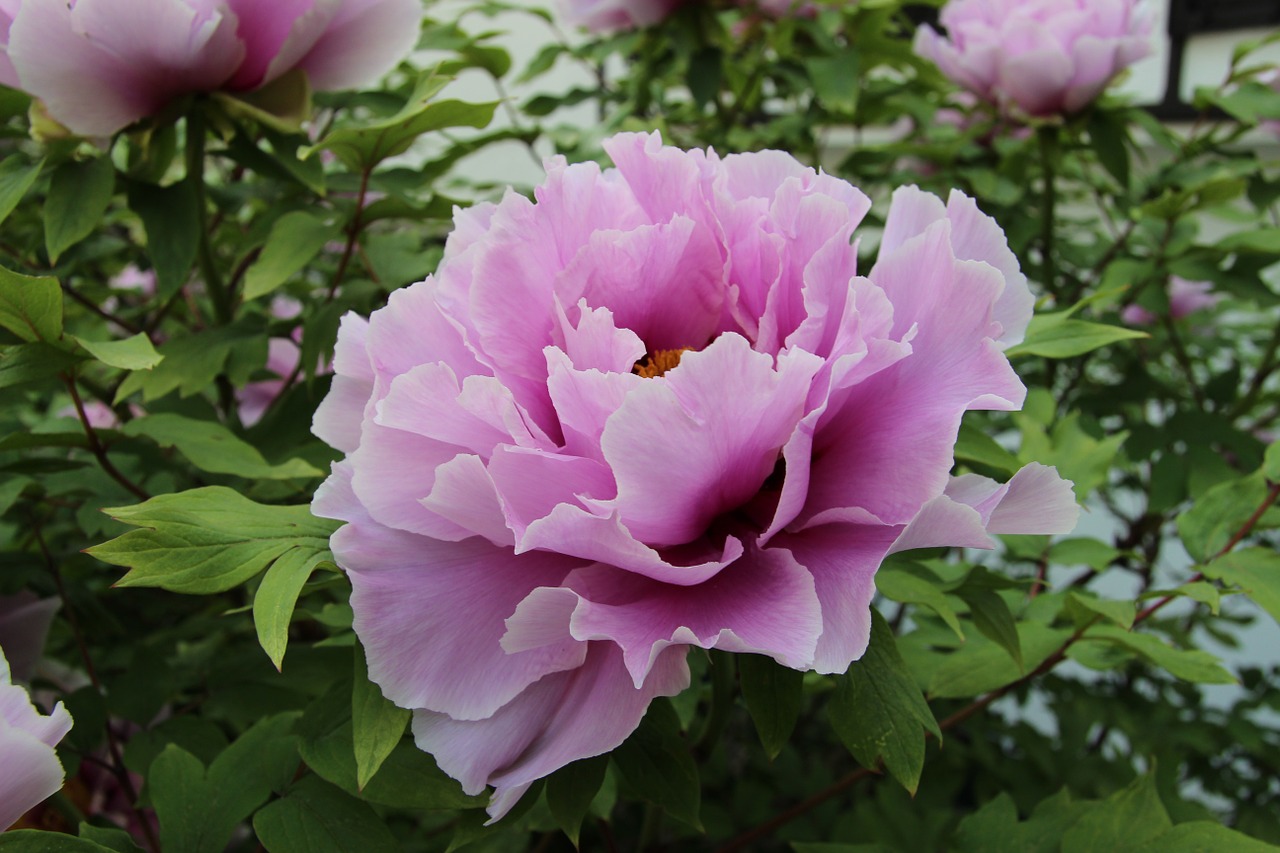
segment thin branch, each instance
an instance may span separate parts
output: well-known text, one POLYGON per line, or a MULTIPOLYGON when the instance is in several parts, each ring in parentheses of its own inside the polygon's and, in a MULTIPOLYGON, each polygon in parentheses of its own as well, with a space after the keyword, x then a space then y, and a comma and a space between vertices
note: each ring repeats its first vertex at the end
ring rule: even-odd
POLYGON ((66 374, 62 374, 62 378, 70 394, 73 404, 86 435, 90 451, 98 461, 102 469, 106 473, 132 494, 142 500, 149 500, 151 495, 121 472, 110 459, 104 446, 98 436, 88 417, 74 379, 66 374))

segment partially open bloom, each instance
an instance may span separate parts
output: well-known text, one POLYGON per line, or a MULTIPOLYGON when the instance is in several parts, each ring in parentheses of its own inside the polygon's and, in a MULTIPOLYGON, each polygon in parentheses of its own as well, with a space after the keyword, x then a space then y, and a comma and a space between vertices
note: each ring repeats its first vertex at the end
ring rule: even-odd
POLYGON ((685 0, 559 0, 560 12, 569 23, 597 33, 632 29, 651 26, 660 22, 682 4, 685 0))
POLYGON ((1038 117, 1075 113, 1091 103, 1117 74, 1151 52, 1151 21, 1144 0, 949 0, 939 15, 948 35, 944 37, 927 25, 917 30, 915 52, 934 63, 957 84, 1003 110, 1038 117))
MULTIPOLYGON (((1168 294, 1169 302, 1169 315, 1171 319, 1181 319, 1195 312, 1213 307, 1223 298, 1221 294, 1212 292, 1214 286, 1212 282, 1204 281, 1191 281, 1178 276, 1171 276, 1169 280, 1168 294)), ((1136 304, 1125 307, 1121 313, 1121 320, 1131 325, 1153 325, 1159 320, 1158 315, 1136 304)))
POLYGON ((344 89, 373 82, 403 58, 415 45, 423 11, 419 0, 129 0, 6 0, 0 9, 0 83, 21 89, 42 100, 51 116, 78 134, 103 137, 163 109, 169 102, 185 94, 216 91, 245 92, 258 89, 296 67, 305 71, 314 89, 344 89))
POLYGON ((28 810, 59 790, 62 785, 64 773, 55 751, 56 746, 71 728, 72 718, 60 702, 48 716, 41 714, 31 702, 26 690, 12 683, 4 650, 0 648, 0 769, 0 832, 8 828, 28 810))
POLYGON ((791 668, 840 674, 867 648, 874 571, 891 550, 936 545, 991 547, 990 533, 1066 531, 1077 516, 1070 486, 1048 467, 1029 465, 1007 483, 949 475, 960 417, 967 409, 1018 409, 1026 392, 1001 350, 1022 338, 1033 300, 1000 228, 958 192, 946 203, 911 186, 892 200, 876 266, 859 276, 852 236, 871 203, 861 191, 776 151, 726 156, 664 147, 658 134, 620 134, 605 143, 616 169, 553 159, 533 201, 511 192, 499 203, 459 211, 437 274, 398 292, 367 321, 347 314, 339 331, 333 387, 315 416, 315 434, 347 454, 315 497, 315 514, 347 521, 330 543, 353 585, 352 606, 372 677, 393 702, 414 710, 414 737, 469 793, 496 787, 489 811, 499 817, 537 779, 574 760, 611 751, 635 729, 653 697, 676 694, 690 682, 685 653, 692 646, 764 654, 791 668))

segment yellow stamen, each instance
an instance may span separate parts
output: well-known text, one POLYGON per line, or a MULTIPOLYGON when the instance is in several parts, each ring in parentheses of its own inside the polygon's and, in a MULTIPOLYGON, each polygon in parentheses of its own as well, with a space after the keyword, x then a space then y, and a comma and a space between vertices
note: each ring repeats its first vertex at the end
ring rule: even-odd
POLYGON ((692 350, 691 346, 678 349, 659 350, 647 355, 645 359, 635 363, 632 372, 643 378, 655 378, 661 376, 678 365, 683 353, 692 350))

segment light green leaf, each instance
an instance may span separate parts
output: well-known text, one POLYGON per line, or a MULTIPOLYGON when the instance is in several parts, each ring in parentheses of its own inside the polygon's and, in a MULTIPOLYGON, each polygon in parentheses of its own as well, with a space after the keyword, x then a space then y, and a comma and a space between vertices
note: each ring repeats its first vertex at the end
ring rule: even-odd
POLYGON ((0 224, 6 219, 25 195, 37 178, 43 165, 43 160, 31 164, 23 154, 13 154, 0 163, 0 224))
POLYGON ((923 566, 896 558, 886 564, 876 573, 875 582, 877 591, 894 601, 927 607, 939 616, 962 642, 965 637, 958 617, 951 603, 939 586, 940 580, 923 566))
POLYGON ((284 797, 269 804, 254 815, 253 826, 259 840, 268 853, 384 853, 401 850, 400 845, 383 820, 366 804, 313 775, 304 777, 291 787, 284 797))
POLYGON ((1090 622, 1097 616, 1101 616, 1127 630, 1132 627, 1136 612, 1135 604, 1131 601, 1101 599, 1088 593, 1077 590, 1073 590, 1068 593, 1067 604, 1068 610, 1074 609, 1078 625, 1090 622))
POLYGON ((277 506, 258 504, 225 487, 213 486, 154 497, 139 505, 104 510, 111 516, 138 529, 87 550, 88 554, 111 564, 131 568, 116 586, 156 586, 178 592, 205 594, 227 590, 254 576, 294 547, 310 553, 325 553, 336 523, 311 516, 308 506, 277 506))
POLYGON ((1115 643, 1131 650, 1180 679, 1196 683, 1236 683, 1236 679, 1220 665, 1218 658, 1203 650, 1183 650, 1172 647, 1155 635, 1128 631, 1112 625, 1097 625, 1087 631, 1084 637, 1115 643))
POLYGON ((1178 532, 1189 554, 1197 561, 1204 561, 1222 550, 1263 502, 1268 489, 1260 472, 1250 476, 1218 484, 1199 496, 1192 507, 1177 519, 1178 532))
MULTIPOLYGON (((1018 680, 1024 674, 1004 649, 984 637, 970 635, 965 644, 945 658, 944 662, 936 669, 929 683, 928 695, 940 698, 965 698, 992 691, 1018 680)), ((1017 626, 1026 672, 1033 671, 1069 638, 1071 632, 1051 628, 1036 622, 1019 622, 1017 626)))
POLYGON ((479 104, 451 100, 433 101, 434 96, 448 79, 429 72, 422 75, 413 94, 403 108, 393 116, 359 126, 337 127, 309 150, 329 149, 352 171, 361 172, 372 168, 384 160, 404 152, 418 137, 427 132, 454 127, 483 128, 491 122, 498 101, 479 104))
POLYGON ((121 402, 138 391, 142 391, 144 401, 149 402, 178 390, 181 397, 187 397, 207 389, 221 372, 226 371, 234 384, 244 384, 253 369, 260 367, 267 360, 267 340, 260 330, 244 323, 210 329, 191 335, 178 336, 162 344, 158 349, 164 360, 151 371, 130 373, 117 391, 115 402, 121 402))
POLYGON ((1238 586, 1247 595, 1280 623, 1280 554, 1271 549, 1257 547, 1229 553, 1209 563, 1203 570, 1207 577, 1238 586))
POLYGON ((790 737, 799 718, 803 702, 803 672, 782 666, 772 659, 759 655, 743 655, 738 658, 740 685, 745 703, 767 755, 772 759, 777 756, 790 737))
POLYGON ((1022 466, 1014 455, 1002 447, 991 437, 970 423, 962 423, 954 451, 956 460, 984 465, 1011 474, 1015 472, 1022 466))
POLYGON ((851 664, 847 673, 840 679, 828 705, 829 718, 839 738, 864 767, 875 768, 880 758, 897 781, 914 794, 917 789, 925 757, 925 730, 941 739, 941 730, 898 650, 892 630, 878 612, 873 609, 870 643, 864 656, 851 664))
POLYGON ((947 849, 951 853, 1059 853, 1060 840, 1065 830, 1077 821, 1082 814, 1096 807, 1096 803, 1072 802, 1068 791, 1064 789, 1057 794, 1039 803, 1027 821, 1019 822, 1016 806, 1008 792, 1004 792, 961 821, 947 849))
POLYGON ((103 827, 95 826, 85 822, 81 822, 78 828, 80 838, 91 841, 114 853, 144 853, 128 832, 112 827, 103 827))
POLYGON ((979 631, 1005 649, 1020 669, 1025 669, 1020 642, 1015 621, 1013 615, 1004 599, 993 590, 970 584, 966 584, 955 591, 970 607, 970 615, 979 631))
POLYGON ((1061 540, 1052 545, 1049 552, 1050 561, 1059 565, 1085 565, 1100 571, 1108 567, 1120 553, 1117 549, 1099 540, 1081 537, 1061 540))
POLYGON ((251 300, 271 292, 305 267, 340 231, 339 225, 302 211, 295 211, 286 214, 275 222, 259 257, 248 269, 245 276, 244 299, 251 300))
POLYGON ((57 167, 52 173, 48 197, 44 206, 45 237, 46 247, 51 260, 55 262, 66 249, 93 233, 102 219, 110 203, 114 188, 115 171, 110 157, 103 156, 81 161, 69 161, 57 167))
POLYGON ((236 436, 229 429, 213 421, 192 419, 169 413, 159 413, 130 421, 120 429, 125 435, 150 437, 163 447, 175 447, 198 469, 212 473, 226 474, 253 479, 284 479, 307 478, 321 476, 323 472, 301 459, 291 459, 276 465, 269 464, 254 447, 236 436))
POLYGON ((301 549, 292 549, 275 561, 267 571, 254 596, 253 617, 259 642, 277 670, 281 670, 283 658, 287 650, 288 630, 299 594, 314 569, 325 558, 323 553, 310 553, 301 549))
POLYGON ((546 791, 547 804, 557 824, 575 847, 579 847, 579 834, 581 825, 604 781, 609 761, 608 756, 599 756, 573 762, 552 774, 547 780, 546 791))
POLYGON ((1194 821, 1174 826, 1136 849, 1135 853, 1276 853, 1280 848, 1210 821, 1194 821))
POLYGON ((362 790, 401 740, 411 715, 408 709, 400 708, 384 696, 378 686, 369 680, 364 649, 358 643, 354 648, 354 675, 352 699, 353 744, 357 771, 357 787, 362 790))
POLYGON ((1011 358, 1030 355, 1054 359, 1075 357, 1120 341, 1150 337, 1146 333, 1131 329, 1068 318, 1059 314, 1043 314, 1033 317, 1023 342, 1009 349, 1006 354, 1011 358))
POLYGON ((50 277, 29 277, 0 266, 0 325, 17 335, 22 340, 30 342, 41 341, 54 345, 62 336, 63 306, 61 289, 57 279, 50 277))
POLYGON ((127 370, 148 370, 153 368, 163 360, 163 356, 156 351, 149 338, 142 332, 122 340, 98 342, 75 336, 75 340, 96 359, 109 366, 127 370))
POLYGON ((1113 853, 1124 850, 1131 850, 1160 835, 1171 827, 1171 820, 1157 793, 1153 774, 1141 777, 1082 816, 1062 837, 1062 853, 1113 853))

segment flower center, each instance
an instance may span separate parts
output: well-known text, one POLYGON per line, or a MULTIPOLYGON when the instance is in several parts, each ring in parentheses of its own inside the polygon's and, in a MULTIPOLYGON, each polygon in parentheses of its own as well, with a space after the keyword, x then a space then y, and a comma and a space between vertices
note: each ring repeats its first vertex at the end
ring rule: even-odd
POLYGON ((684 352, 691 351, 693 347, 686 347, 677 349, 658 350, 647 354, 643 360, 637 361, 633 367, 632 372, 643 378, 655 378, 661 376, 678 365, 684 352))

